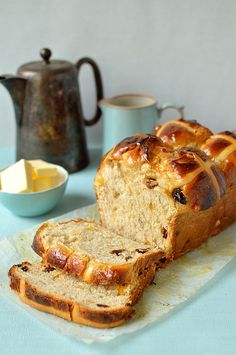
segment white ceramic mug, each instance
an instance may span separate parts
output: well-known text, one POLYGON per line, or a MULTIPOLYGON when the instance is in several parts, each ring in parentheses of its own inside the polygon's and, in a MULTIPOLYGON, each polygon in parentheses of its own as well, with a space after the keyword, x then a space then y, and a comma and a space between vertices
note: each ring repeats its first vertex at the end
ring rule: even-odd
POLYGON ((129 136, 139 133, 150 133, 155 125, 157 124, 157 120, 161 117, 163 111, 170 108, 177 110, 179 117, 184 119, 184 107, 170 103, 166 103, 160 106, 154 97, 140 94, 125 94, 106 99, 100 100, 98 104, 102 111, 104 128, 103 135, 103 152, 104 154, 113 147, 116 143, 129 136))

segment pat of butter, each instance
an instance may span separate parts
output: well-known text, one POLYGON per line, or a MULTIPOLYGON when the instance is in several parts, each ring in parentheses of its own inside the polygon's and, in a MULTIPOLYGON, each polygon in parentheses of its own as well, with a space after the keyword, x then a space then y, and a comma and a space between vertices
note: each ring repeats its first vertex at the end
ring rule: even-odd
POLYGON ((22 159, 16 163, 8 168, 1 172, 1 187, 2 191, 7 192, 13 193, 32 192, 33 190, 32 168, 30 163, 27 161, 23 159, 22 159))
POLYGON ((53 165, 42 160, 29 160, 29 162, 31 165, 33 169, 33 177, 34 179, 41 178, 49 177, 53 176, 57 176, 58 172, 56 167, 53 165))
POLYGON ((58 184, 58 180, 57 176, 47 176, 49 177, 39 178, 34 180, 34 191, 36 192, 49 189, 57 185, 58 184))

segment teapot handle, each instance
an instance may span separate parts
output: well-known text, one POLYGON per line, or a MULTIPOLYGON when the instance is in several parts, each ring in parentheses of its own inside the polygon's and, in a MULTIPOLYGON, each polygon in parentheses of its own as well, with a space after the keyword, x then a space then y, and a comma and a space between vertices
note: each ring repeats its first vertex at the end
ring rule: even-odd
MULTIPOLYGON (((100 71, 97 65, 94 60, 88 57, 83 57, 85 58, 81 58, 76 64, 76 67, 79 75, 79 73, 80 69, 83 64, 90 64, 93 70, 96 87, 96 94, 97 102, 101 99, 103 98, 103 88, 101 76, 100 71)), ((97 106, 96 113, 92 119, 88 120, 84 118, 83 119, 86 126, 90 126, 98 122, 100 118, 102 113, 98 105, 97 106)))

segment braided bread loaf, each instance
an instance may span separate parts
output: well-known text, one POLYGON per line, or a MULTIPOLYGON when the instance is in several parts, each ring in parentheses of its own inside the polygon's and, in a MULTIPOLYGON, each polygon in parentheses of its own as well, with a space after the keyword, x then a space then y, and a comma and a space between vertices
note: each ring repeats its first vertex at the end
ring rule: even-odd
POLYGON ((160 138, 150 134, 139 134, 125 139, 114 147, 104 158, 97 173, 94 184, 102 223, 108 228, 112 229, 121 234, 146 243, 152 246, 158 246, 164 250, 169 260, 182 254, 201 244, 204 240, 217 233, 230 223, 232 219, 223 222, 225 207, 225 196, 228 192, 224 173, 208 155, 198 148, 211 136, 211 132, 194 122, 188 122, 180 120, 180 135, 175 124, 175 130, 169 130, 169 137, 167 126, 156 129, 156 134, 160 133, 160 138), (191 127, 190 133, 185 135, 182 130, 191 127), (181 147, 181 136, 184 141, 185 147, 181 147), (192 145, 190 142, 190 136, 194 138, 192 145), (177 148, 173 149, 175 141, 177 148))

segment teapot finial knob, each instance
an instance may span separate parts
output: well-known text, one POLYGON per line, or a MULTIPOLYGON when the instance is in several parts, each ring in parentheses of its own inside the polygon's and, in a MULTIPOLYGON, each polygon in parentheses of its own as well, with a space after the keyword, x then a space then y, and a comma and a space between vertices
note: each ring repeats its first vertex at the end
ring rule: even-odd
POLYGON ((40 50, 40 55, 46 64, 49 64, 50 62, 50 60, 49 60, 51 56, 52 53, 50 49, 46 48, 44 48, 40 50))

